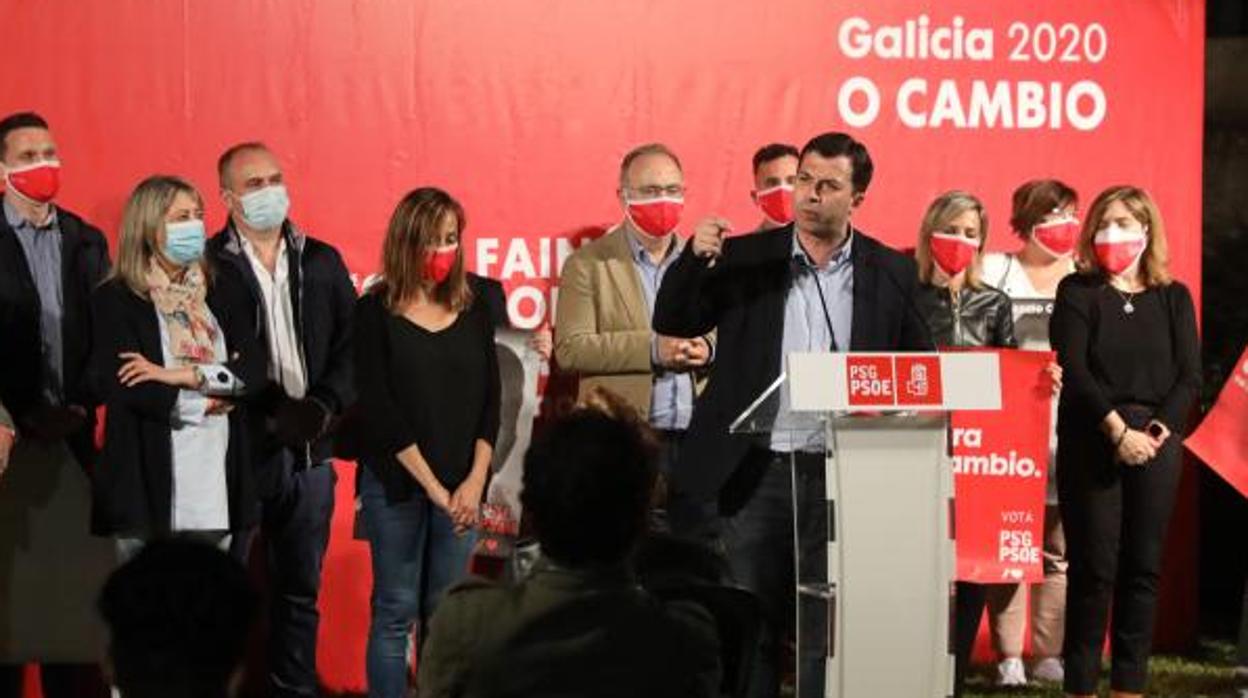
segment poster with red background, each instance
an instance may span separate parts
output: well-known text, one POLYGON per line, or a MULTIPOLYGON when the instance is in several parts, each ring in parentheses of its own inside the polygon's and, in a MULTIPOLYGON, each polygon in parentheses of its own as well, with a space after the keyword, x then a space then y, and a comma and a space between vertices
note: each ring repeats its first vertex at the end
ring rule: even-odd
POLYGON ((1244 351, 1224 385, 1215 404, 1205 416, 1198 429, 1185 440, 1186 447, 1239 492, 1243 496, 1248 497, 1248 350, 1244 351))
MULTIPOLYGON (((772 140, 800 144, 819 131, 848 130, 870 147, 877 174, 854 223, 891 245, 911 246, 926 203, 942 191, 960 187, 983 197, 992 219, 990 249, 1016 247, 1007 225, 1010 191, 1028 178, 1058 176, 1077 188, 1086 203, 1106 185, 1130 181, 1153 191, 1169 226, 1173 271, 1198 294, 1204 6, 1200 0, 1057 0, 1045 2, 791 0, 782 4, 704 0, 607 3, 578 0, 341 0, 183 0, 2 0, 0 21, 8 30, 6 69, 0 72, 0 113, 34 108, 51 121, 64 162, 61 203, 104 228, 113 240, 123 200, 140 178, 159 171, 184 175, 199 185, 208 201, 209 227, 221 225, 225 213, 215 192, 215 159, 231 143, 258 139, 267 142, 284 163, 296 222, 339 247, 359 280, 375 272, 386 219, 403 192, 420 185, 442 186, 465 203, 470 267, 506 283, 512 320, 520 327, 536 327, 552 309, 561 264, 579 240, 620 219, 615 190, 619 158, 636 143, 661 140, 681 155, 688 185, 686 222, 711 213, 729 217, 739 233, 753 229, 761 217, 750 201, 750 155, 772 140)), ((329 686, 362 687, 363 627, 367 620, 367 550, 348 539, 352 494, 350 469, 343 465, 332 548, 326 565, 322 665, 329 686)))
POLYGON ((958 580, 990 584, 1039 582, 1043 579, 1042 558, 1046 486, 1049 475, 1050 416, 1054 387, 1046 368, 1055 356, 1053 352, 1012 350, 999 350, 1002 401, 1000 411, 962 410, 951 412, 950 425, 955 494, 955 525, 958 580))

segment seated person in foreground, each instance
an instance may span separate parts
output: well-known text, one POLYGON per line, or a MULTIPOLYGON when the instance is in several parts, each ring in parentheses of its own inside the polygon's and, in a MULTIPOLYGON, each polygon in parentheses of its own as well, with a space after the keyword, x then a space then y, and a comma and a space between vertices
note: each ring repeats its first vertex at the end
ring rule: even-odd
POLYGON ((527 516, 531 517, 543 554, 529 577, 519 584, 503 586, 477 581, 466 582, 448 593, 435 615, 419 666, 419 693, 421 697, 468 696, 717 696, 720 677, 718 642, 712 617, 695 603, 663 603, 640 588, 626 560, 646 531, 648 506, 655 478, 652 453, 633 424, 590 410, 578 410, 554 425, 526 454, 521 500, 527 516))
POLYGON ((240 563, 208 543, 191 539, 174 538, 152 541, 110 576, 99 595, 98 608, 109 630, 109 643, 105 671, 121 698, 226 698, 237 695, 243 661, 258 607, 258 597, 240 563))

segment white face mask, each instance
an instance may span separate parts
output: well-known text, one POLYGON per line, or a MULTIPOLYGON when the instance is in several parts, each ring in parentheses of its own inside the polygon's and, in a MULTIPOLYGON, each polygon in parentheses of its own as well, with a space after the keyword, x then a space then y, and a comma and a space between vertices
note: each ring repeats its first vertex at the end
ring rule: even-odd
POLYGON ((288 194, 285 186, 281 184, 275 184, 250 192, 239 197, 243 218, 250 227, 257 230, 270 230, 279 226, 285 221, 288 214, 290 204, 288 194))

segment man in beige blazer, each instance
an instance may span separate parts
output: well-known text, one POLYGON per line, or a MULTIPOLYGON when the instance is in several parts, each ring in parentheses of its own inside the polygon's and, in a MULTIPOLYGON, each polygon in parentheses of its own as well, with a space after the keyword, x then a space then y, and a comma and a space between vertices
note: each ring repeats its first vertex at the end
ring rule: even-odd
POLYGON ((683 172, 678 158, 666 147, 658 143, 639 146, 628 153, 621 162, 618 195, 625 217, 602 238, 582 246, 567 259, 562 271, 555 320, 555 358, 560 369, 578 375, 581 397, 600 385, 620 395, 645 416, 664 442, 658 465, 666 473, 675 459, 692 412, 697 374, 712 358, 712 337, 678 339, 654 334, 650 325, 656 295, 665 272, 683 248, 684 241, 675 234, 683 207, 684 185, 683 172))

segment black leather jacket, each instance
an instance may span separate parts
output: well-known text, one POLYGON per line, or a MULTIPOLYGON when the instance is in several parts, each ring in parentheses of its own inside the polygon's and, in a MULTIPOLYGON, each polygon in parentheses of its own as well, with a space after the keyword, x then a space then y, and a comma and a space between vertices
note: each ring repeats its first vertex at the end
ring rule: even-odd
POLYGON ((916 305, 927 324, 935 344, 939 347, 981 347, 1014 348, 1018 345, 1015 338, 1010 298, 1006 294, 990 286, 984 285, 979 288, 964 287, 955 297, 949 289, 921 283, 916 292, 916 305))

